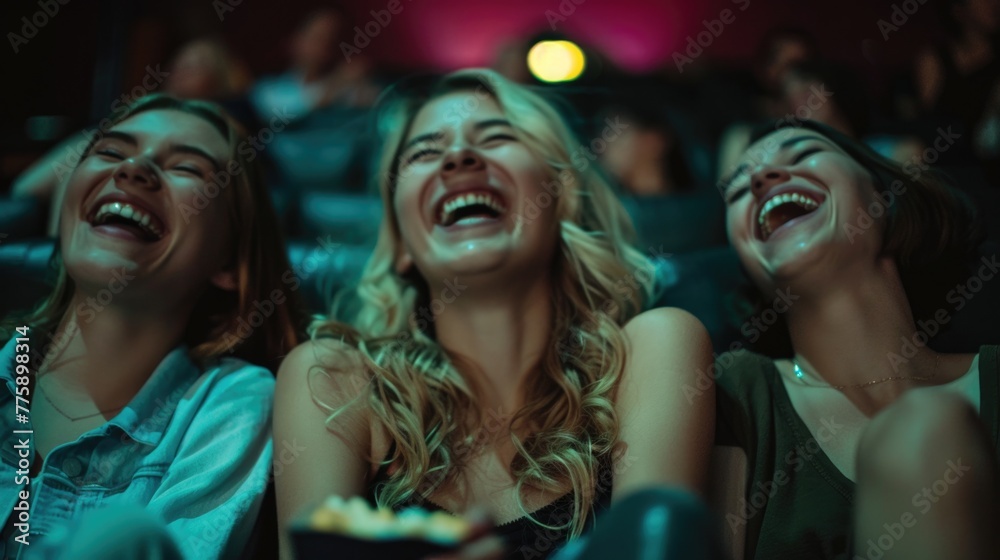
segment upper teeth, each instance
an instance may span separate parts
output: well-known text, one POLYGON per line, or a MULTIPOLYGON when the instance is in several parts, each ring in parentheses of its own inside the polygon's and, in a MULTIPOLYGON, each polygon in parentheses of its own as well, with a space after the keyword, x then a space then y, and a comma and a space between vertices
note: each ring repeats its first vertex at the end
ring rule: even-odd
POLYGON ((496 197, 491 194, 485 193, 469 193, 467 194, 460 194, 448 200, 443 204, 439 217, 440 223, 446 223, 446 218, 458 209, 475 204, 480 204, 488 206, 498 213, 503 213, 505 209, 500 201, 496 197))
POLYGON ((136 223, 139 227, 157 237, 158 238, 162 236, 162 231, 157 222, 151 215, 142 210, 127 203, 117 202, 110 202, 102 205, 95 214, 94 222, 99 223, 106 216, 112 214, 117 215, 136 223))
POLYGON ((771 198, 762 206, 759 212, 758 219, 759 225, 763 227, 766 233, 770 234, 770 228, 766 218, 768 213, 776 207, 786 203, 795 203, 805 208, 810 210, 818 207, 819 203, 810 197, 799 193, 782 193, 771 198))

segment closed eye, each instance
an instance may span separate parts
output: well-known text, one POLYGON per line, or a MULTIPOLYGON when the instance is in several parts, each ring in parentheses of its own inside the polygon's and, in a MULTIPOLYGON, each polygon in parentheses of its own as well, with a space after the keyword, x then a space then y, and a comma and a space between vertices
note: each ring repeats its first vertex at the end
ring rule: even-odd
POLYGON ((104 148, 93 152, 97 155, 103 156, 107 158, 118 159, 123 159, 124 155, 120 152, 116 150, 109 148, 104 148))
POLYGON ((732 204, 741 197, 749 191, 748 187, 742 187, 733 189, 726 201, 726 204, 732 204))
POLYGON ((189 173, 203 179, 204 174, 200 168, 188 165, 184 165, 182 166, 178 166, 173 169, 175 169, 182 172, 189 173))
POLYGON ((498 133, 500 134, 495 134, 488 137, 483 140, 483 143, 494 143, 498 141, 515 141, 518 139, 516 137, 510 134, 502 133, 498 133))
POLYGON ((814 154, 823 151, 819 148, 808 148, 797 154, 793 160, 793 164, 797 164, 799 163, 808 157, 814 154))
POLYGON ((424 148, 415 152, 408 157, 405 162, 406 164, 410 164, 415 162, 421 159, 425 159, 429 156, 439 154, 440 150, 428 148, 424 148))

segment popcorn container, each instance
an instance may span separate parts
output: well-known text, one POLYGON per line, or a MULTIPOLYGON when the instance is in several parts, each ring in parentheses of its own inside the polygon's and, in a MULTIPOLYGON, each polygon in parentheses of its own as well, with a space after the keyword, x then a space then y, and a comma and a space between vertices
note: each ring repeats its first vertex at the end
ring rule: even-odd
POLYGON ((429 513, 421 508, 410 508, 397 514, 385 509, 374 510, 361 498, 346 500, 333 496, 313 508, 308 508, 304 514, 293 522, 290 529, 297 560, 367 560, 384 559, 415 560, 456 551, 469 531, 468 522, 442 512, 429 513))

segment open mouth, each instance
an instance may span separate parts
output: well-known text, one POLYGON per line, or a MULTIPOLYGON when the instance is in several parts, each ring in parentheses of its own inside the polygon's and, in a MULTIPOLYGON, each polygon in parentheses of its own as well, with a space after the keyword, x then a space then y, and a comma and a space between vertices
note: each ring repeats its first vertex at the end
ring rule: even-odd
POLYGON ((89 221, 92 226, 114 234, 129 236, 144 242, 155 242, 163 238, 165 228, 162 221, 151 212, 130 203, 118 201, 110 201, 97 205, 89 221))
POLYGON ((762 241, 767 241, 777 230, 802 217, 815 212, 825 200, 814 193, 803 191, 797 191, 791 192, 787 191, 768 198, 760 208, 757 221, 759 234, 762 241))
POLYGON ((438 204, 436 215, 437 225, 447 227, 479 224, 488 221, 500 220, 506 211, 506 205, 498 193, 485 190, 477 190, 455 193, 444 197, 438 204))

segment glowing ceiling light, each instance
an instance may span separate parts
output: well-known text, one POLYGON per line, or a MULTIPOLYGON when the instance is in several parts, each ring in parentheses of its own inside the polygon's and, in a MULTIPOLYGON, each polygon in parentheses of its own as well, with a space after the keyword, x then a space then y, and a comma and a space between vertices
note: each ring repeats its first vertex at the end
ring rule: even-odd
POLYGON ((537 79, 546 82, 560 82, 574 80, 581 75, 585 67, 585 56, 580 47, 570 41, 562 40, 550 40, 537 43, 529 51, 527 58, 528 68, 537 79))

